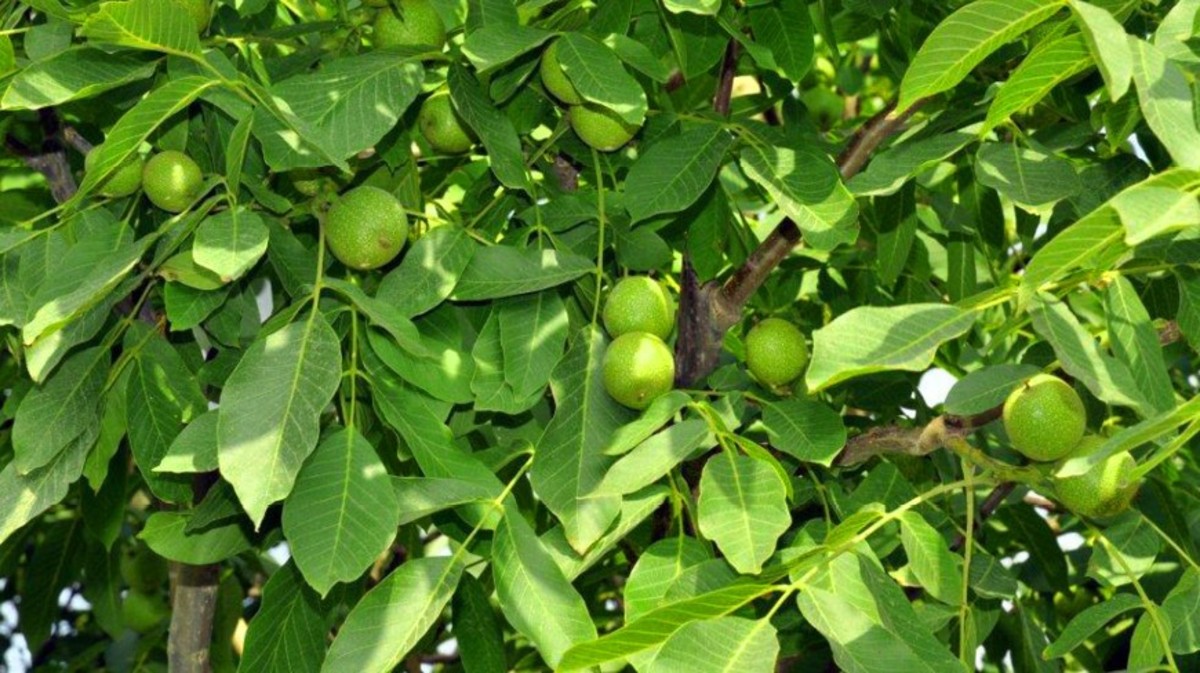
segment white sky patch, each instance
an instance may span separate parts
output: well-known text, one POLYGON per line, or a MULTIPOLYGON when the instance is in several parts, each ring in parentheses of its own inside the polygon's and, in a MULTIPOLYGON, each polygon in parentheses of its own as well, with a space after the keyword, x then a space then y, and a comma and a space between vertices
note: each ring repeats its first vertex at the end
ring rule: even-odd
POLYGON ((953 375, 940 368, 933 368, 923 374, 918 385, 918 391, 924 400, 926 405, 932 408, 944 403, 949 391, 957 381, 953 375))

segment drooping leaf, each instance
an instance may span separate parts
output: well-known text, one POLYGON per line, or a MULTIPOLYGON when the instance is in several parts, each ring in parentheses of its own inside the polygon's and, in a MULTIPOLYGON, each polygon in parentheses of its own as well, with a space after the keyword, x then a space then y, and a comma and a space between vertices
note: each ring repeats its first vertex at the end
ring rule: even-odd
POLYGON ((583 599, 542 547, 541 543, 519 511, 509 508, 496 530, 492 553, 497 592, 507 620, 520 632, 531 640, 548 665, 558 668, 564 653, 573 645, 596 638, 596 630, 583 599))
POLYGON ((330 648, 321 669, 322 673, 386 673, 393 670, 439 618, 452 597, 463 570, 462 562, 452 557, 426 557, 407 561, 370 591, 351 611, 330 648))
POLYGON ((581 33, 567 33, 556 42, 556 55, 561 67, 582 98, 616 113, 628 124, 638 126, 644 121, 647 107, 646 95, 637 81, 625 71, 616 55, 606 46, 581 33))
POLYGON ((846 443, 846 430, 839 414, 824 404, 810 400, 791 399, 763 404, 763 421, 774 447, 791 455, 802 461, 813 462, 829 466, 846 443))
POLYGON ((1107 9, 1079 0, 1071 0, 1070 4, 1092 56, 1104 77, 1110 100, 1117 101, 1128 91, 1132 74, 1132 55, 1128 38, 1120 23, 1107 9))
POLYGON ((978 414, 1001 405, 1012 391, 1023 381, 1038 373, 1040 368, 1032 365, 1009 363, 985 367, 970 373, 957 382, 948 392, 944 405, 946 413, 964 416, 978 414))
POLYGON ((37 109, 92 97, 113 88, 149 77, 155 71, 155 63, 130 55, 119 54, 111 55, 89 48, 79 48, 64 51, 24 68, 13 79, 0 102, 0 108, 8 110, 17 109, 37 109))
POLYGON ((963 602, 962 560, 952 553, 942 535, 917 512, 911 510, 900 516, 901 540, 913 574, 927 592, 942 602, 952 605, 959 605, 963 602))
POLYGON ((104 2, 85 22, 80 31, 83 36, 94 42, 181 55, 200 54, 201 47, 197 34, 195 22, 190 14, 180 10, 178 5, 168 0, 128 0, 104 2))
POLYGON ((464 230, 458 227, 448 225, 432 229, 406 252, 399 266, 385 276, 376 292, 376 298, 386 302, 407 318, 412 318, 430 311, 450 296, 476 251, 476 246, 464 230))
POLYGON ((1178 166, 1189 169, 1200 169, 1200 131, 1197 127, 1191 90, 1183 71, 1156 46, 1130 35, 1129 39, 1133 56, 1133 80, 1135 84, 1142 113, 1147 123, 1165 147, 1178 166))
POLYGON ((73 355, 42 385, 35 388, 23 399, 14 419, 11 438, 14 455, 12 466, 24 475, 50 463, 82 435, 89 434, 94 437, 99 433, 100 421, 99 399, 109 370, 111 355, 102 348, 92 348, 73 355))
POLYGON ((324 609, 319 598, 305 583, 295 563, 288 563, 274 573, 263 588, 261 609, 250 622, 246 635, 240 670, 268 673, 317 673, 325 655, 325 641, 326 629, 324 609))
POLYGON ((450 70, 449 80, 451 97, 456 110, 469 127, 474 130, 487 150, 490 164, 494 173, 501 183, 510 188, 529 190, 529 174, 525 167, 525 160, 520 140, 511 120, 497 108, 478 81, 465 68, 455 67, 450 70))
POLYGON ((188 532, 190 513, 161 511, 151 514, 139 535, 154 552, 168 559, 193 565, 202 565, 219 563, 251 548, 253 541, 246 526, 241 522, 233 520, 195 532, 188 532))
POLYGON ((763 461, 725 451, 708 459, 701 478, 698 505, 699 529, 705 536, 715 541, 729 563, 740 572, 748 574, 758 573, 767 559, 774 553, 778 538, 791 524, 791 517, 787 507, 785 486, 777 474, 763 461))
POLYGON ((1129 593, 1121 593, 1095 605, 1090 606, 1072 618, 1056 640, 1046 649, 1043 655, 1046 659, 1063 657, 1080 645, 1114 618, 1141 606, 1141 602, 1136 595, 1129 593))
POLYGON ((608 395, 600 376, 607 339, 592 326, 577 334, 566 355, 556 368, 551 379, 551 388, 557 405, 555 413, 538 442, 538 455, 530 474, 532 484, 541 499, 563 524, 568 540, 577 551, 584 552, 598 539, 617 516, 620 506, 620 498, 610 495, 598 497, 592 495, 614 460, 600 452, 614 432, 630 419, 630 413, 608 395))
POLYGON ((335 583, 352 581, 360 576, 380 553, 390 545, 395 535, 400 512, 386 469, 369 442, 354 428, 345 428, 327 436, 306 460, 297 477, 295 487, 286 500, 283 512, 283 525, 293 557, 308 583, 324 598, 335 583))
POLYGON ((626 206, 633 221, 637 222, 659 214, 675 212, 685 209, 697 200, 711 184, 733 141, 728 132, 718 125, 703 125, 684 132, 679 135, 661 140, 650 147, 633 165, 626 183, 626 206))
POLYGON ((721 672, 735 670, 753 673, 769 673, 775 670, 775 664, 780 648, 775 629, 768 618, 755 620, 739 617, 722 617, 716 619, 690 622, 674 633, 662 646, 648 668, 651 673, 665 673, 684 670, 702 672, 721 672))
POLYGON ((595 269, 592 260, 571 253, 548 250, 521 250, 508 246, 497 245, 476 250, 463 272, 450 298, 459 301, 473 301, 500 298, 534 292, 563 284, 595 269))
POLYGON ((244 508, 256 526, 260 524, 268 506, 286 497, 291 490, 302 464, 318 442, 320 414, 336 390, 341 378, 340 348, 337 336, 321 314, 314 311, 304 318, 254 342, 229 377, 222 392, 218 429, 218 456, 222 474, 233 485, 244 508))
POLYGON ((256 212, 240 209, 229 209, 208 217, 197 227, 193 244, 193 258, 196 263, 218 275, 225 282, 236 280, 249 270, 266 252, 269 232, 261 217, 256 212))
POLYGON ((806 242, 819 249, 832 249, 838 245, 852 243, 857 237, 857 203, 841 181, 839 173, 827 157, 814 149, 806 146, 799 148, 757 145, 750 145, 741 152, 741 165, 748 176, 763 187, 771 196, 780 209, 800 227, 806 242))
POLYGON ((1022 62, 1003 85, 988 109, 984 129, 990 129, 1007 121, 1012 115, 1032 107, 1046 97, 1055 87, 1091 67, 1093 60, 1088 44, 1081 34, 1073 33, 1054 40, 1046 41, 1038 45, 1022 62))

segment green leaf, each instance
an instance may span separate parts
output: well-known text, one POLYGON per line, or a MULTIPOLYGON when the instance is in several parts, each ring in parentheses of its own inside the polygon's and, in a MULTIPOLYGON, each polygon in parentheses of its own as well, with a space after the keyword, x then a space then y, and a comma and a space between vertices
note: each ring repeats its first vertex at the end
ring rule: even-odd
POLYGON ((691 397, 683 391, 673 390, 655 399, 639 418, 621 427, 612 437, 603 450, 605 455, 620 455, 626 453, 647 439, 668 422, 681 410, 691 402, 691 397))
POLYGON ((976 174, 980 183, 994 189, 1024 209, 1036 212, 1047 209, 1055 203, 1079 192, 1081 185, 1073 165, 1065 158, 1030 148, 1021 148, 1015 143, 984 143, 976 156, 976 174))
MULTIPOLYGON (((715 590, 703 593, 691 598, 676 601, 650 611, 619 629, 598 639, 576 645, 566 652, 558 666, 559 671, 576 671, 590 668, 655 648, 686 624, 696 620, 709 619, 725 616, 754 600, 777 590, 772 584, 746 578, 715 590)), ((773 575, 766 580, 779 579, 773 575)))
POLYGON ((424 70, 417 58, 422 54, 414 48, 411 53, 382 50, 332 60, 316 72, 301 74, 276 83, 269 93, 292 115, 301 122, 301 129, 293 128, 271 109, 260 107, 256 113, 254 133, 262 143, 264 157, 270 167, 277 171, 325 165, 324 152, 336 159, 344 159, 374 145, 394 126, 420 92, 424 79, 424 70))
POLYGON ((293 557, 309 584, 323 597, 339 582, 349 582, 359 577, 394 539, 400 512, 385 467, 368 441, 355 428, 345 428, 328 435, 305 462, 296 479, 295 487, 284 503, 283 526, 293 557))
POLYGON ((399 312, 386 302, 369 296, 357 285, 346 280, 334 278, 327 278, 323 281, 325 286, 339 293, 348 299, 369 318, 371 322, 387 331, 396 345, 416 357, 427 357, 431 355, 421 340, 421 335, 414 323, 399 312))
POLYGON ((586 100, 613 111, 630 125, 639 126, 643 123, 647 109, 646 95, 637 80, 627 73, 614 52, 605 45, 581 33, 564 34, 556 43, 556 52, 560 65, 580 95, 586 100))
POLYGON ((487 150, 492 171, 503 185, 512 189, 530 190, 529 174, 525 167, 525 160, 520 139, 511 119, 497 108, 478 81, 463 67, 453 67, 449 73, 448 80, 452 101, 457 112, 471 129, 476 133, 487 150))
POLYGON ((350 612, 331 646, 321 669, 322 673, 386 673, 393 670, 439 618, 453 595, 463 568, 456 557, 427 557, 408 560, 370 591, 350 612))
MULTIPOLYGON (((73 199, 78 202, 131 158, 156 129, 168 119, 184 109, 203 93, 218 84, 217 80, 201 76, 190 76, 170 80, 150 93, 120 118, 110 130, 104 143, 91 150, 98 154, 73 199)), ((175 15, 184 18, 194 30, 194 25, 189 17, 173 9, 175 15)), ((171 0, 145 0, 149 2, 171 4, 171 0)), ((126 3, 105 3, 117 5, 126 3)))
POLYGON ((774 552, 778 538, 788 529, 791 519, 786 500, 786 488, 778 475, 766 462, 725 450, 707 461, 701 478, 698 505, 698 520, 700 532, 715 542, 731 565, 741 573, 756 574, 761 571, 763 564, 774 552))
POLYGON ((763 403, 763 422, 771 439, 772 446, 805 462, 814 462, 828 467, 846 444, 846 429, 839 414, 823 403, 801 399, 788 399, 763 403))
MULTIPOLYGON (((242 182, 242 174, 250 141, 250 137, 254 123, 254 115, 248 114, 240 119, 230 134, 225 157, 225 175, 230 198, 236 201, 242 182)), ((248 185, 255 185, 252 181, 248 185)))
POLYGON ((398 505, 399 517, 399 525, 415 521, 440 511, 464 504, 491 501, 495 496, 495 490, 475 482, 453 478, 409 477, 392 477, 391 482, 398 505))
POLYGON ((199 55, 202 48, 197 35, 196 24, 190 13, 181 10, 179 5, 169 0, 128 0, 128 1, 100 3, 98 11, 89 16, 80 29, 80 34, 93 42, 186 56, 199 55))
POLYGON ((608 558, 614 549, 650 517, 667 499, 670 491, 664 486, 656 485, 641 490, 628 496, 622 500, 619 518, 594 545, 581 557, 570 545, 561 526, 552 528, 540 536, 541 543, 569 581, 574 581, 592 567, 608 558))
POLYGON ((102 51, 85 47, 66 50, 41 61, 34 62, 20 71, 12 80, 0 101, 0 108, 8 110, 37 109, 95 96, 105 91, 152 76, 157 64, 128 54, 106 54, 102 51))
POLYGON ((1128 90, 1132 73, 1132 62, 1133 58, 1128 37, 1118 20, 1107 10, 1080 0, 1071 0, 1070 4, 1091 54, 1099 68, 1108 90, 1110 100, 1114 102, 1122 98, 1128 90))
POLYGON ((627 623, 632 623, 645 613, 660 606, 670 588, 686 569, 712 559, 712 553, 707 545, 694 538, 683 535, 675 535, 655 542, 645 549, 630 572, 624 590, 625 619, 627 623))
POLYGON ((1076 648, 1083 644, 1095 633, 1115 618, 1127 612, 1141 607, 1141 601, 1134 593, 1116 594, 1100 603, 1088 607, 1072 618, 1056 640, 1044 650, 1043 657, 1049 659, 1064 657, 1076 648))
POLYGON ((685 12, 704 15, 716 16, 722 4, 722 0, 663 0, 663 4, 667 10, 677 14, 685 12))
POLYGON ((497 595, 508 622, 531 641, 549 666, 557 669, 565 652, 572 646, 596 638, 596 630, 583 599, 550 557, 520 511, 509 507, 495 532, 492 551, 492 561, 497 595))
POLYGON ((1061 478, 1082 475, 1111 455, 1136 448, 1147 443, 1155 441, 1164 436, 1175 431, 1178 427, 1193 420, 1200 411, 1200 397, 1195 397, 1178 406, 1119 431, 1088 455, 1069 459, 1059 469, 1055 474, 1061 478))
POLYGON ((97 436, 100 428, 100 412, 99 403, 109 369, 111 356, 105 348, 92 348, 74 354, 43 384, 34 388, 22 401, 16 412, 11 437, 13 456, 12 466, 22 474, 27 474, 50 463, 81 436, 97 436))
POLYGON ((218 470, 217 437, 218 410, 210 410, 192 420, 172 441, 167 452, 156 466, 151 466, 155 472, 186 473, 198 473, 218 470))
POLYGON ((1104 295, 1108 332, 1112 349, 1118 360, 1124 362, 1131 373, 1137 389, 1155 413, 1166 411, 1175 406, 1173 387, 1167 371, 1162 348, 1148 312, 1131 282, 1122 275, 1112 280, 1104 295))
POLYGON ((781 2, 750 7, 747 15, 756 42, 769 49, 774 62, 773 69, 794 84, 799 84, 811 68, 814 57, 814 27, 810 13, 804 3, 781 2))
POLYGON ((246 634, 241 666, 244 670, 265 673, 317 673, 325 656, 326 628, 324 609, 319 598, 305 583, 295 563, 287 563, 272 575, 263 588, 261 607, 250 623, 246 634))
POLYGON ((732 137, 720 125, 702 125, 678 135, 660 140, 651 146, 632 166, 625 183, 626 207, 634 223, 660 214, 680 211, 695 203, 713 181, 733 141, 732 137))
POLYGON ((891 307, 857 307, 838 317, 831 323, 813 332, 814 353, 805 378, 809 390, 814 392, 861 375, 890 370, 921 371, 932 362, 938 348, 942 343, 966 332, 975 322, 975 314, 950 305, 918 303, 891 307))
POLYGON ((929 594, 948 605, 961 605, 963 598, 962 571, 962 559, 951 552, 941 534, 918 512, 910 510, 900 516, 900 528, 901 540, 913 575, 929 594))
POLYGON ((49 333, 59 329, 102 301, 125 277, 135 267, 151 237, 132 244, 122 238, 105 240, 98 237, 75 243, 67 252, 63 259, 55 261, 55 278, 44 283, 30 303, 31 307, 37 307, 22 329, 22 341, 28 346, 49 333))
POLYGON ((1157 614, 1160 622, 1165 624, 1168 619, 1156 605, 1140 616, 1130 638, 1128 666, 1128 670, 1143 671, 1158 668, 1165 656, 1166 650, 1161 639, 1153 612, 1157 614))
POLYGON ((151 350, 143 349, 130 365, 129 378, 126 387, 126 421, 130 447, 140 472, 155 496, 165 501, 182 503, 189 502, 192 496, 190 479, 153 471, 168 453, 182 429, 186 400, 180 399, 171 385, 172 372, 191 380, 191 372, 184 367, 181 374, 151 350))
POLYGON ((368 330, 367 337, 372 350, 387 366, 404 380, 432 396, 443 401, 464 404, 473 401, 470 385, 475 370, 474 362, 467 353, 460 350, 462 337, 457 320, 458 316, 451 312, 446 312, 442 324, 426 328, 420 342, 431 356, 417 356, 398 346, 395 340, 379 330, 368 330), (455 330, 444 334, 435 332, 439 328, 455 330))
POLYGON ((1150 523, 1140 513, 1131 510, 1122 515, 1102 532, 1109 544, 1096 544, 1087 566, 1087 574, 1100 582, 1102 586, 1117 587, 1128 585, 1150 572, 1162 547, 1161 539, 1150 523))
POLYGON ((1196 192, 1200 187, 1200 173, 1193 170, 1175 168, 1158 174, 1145 182, 1132 186, 1113 197, 1108 204, 1117 214, 1125 228, 1125 242, 1131 246, 1137 246, 1153 238, 1192 227, 1200 220, 1200 204, 1196 197, 1196 192))
POLYGON ((341 380, 340 344, 337 336, 321 314, 314 311, 301 322, 293 323, 253 343, 229 377, 222 392, 218 425, 218 454, 222 475, 233 485, 244 508, 256 526, 260 525, 269 505, 286 497, 290 492, 301 466, 318 442, 320 415, 333 396, 341 380))
POLYGON ((955 154, 978 139, 982 125, 976 124, 951 132, 934 134, 919 139, 902 141, 874 157, 865 170, 849 180, 847 186, 855 196, 876 196, 894 194, 911 178, 955 154))
POLYGON ((228 296, 228 287, 209 291, 199 290, 180 283, 167 282, 164 286, 163 291, 165 308, 171 331, 175 332, 189 330, 205 321, 210 315, 224 304, 228 296))
POLYGON ((612 33, 603 38, 603 42, 613 50, 624 62, 656 82, 665 83, 670 79, 670 71, 645 44, 623 34, 612 33))
POLYGON ((1151 409, 1139 391, 1132 374, 1124 362, 1115 359, 1100 351, 1097 343, 1065 304, 1047 293, 1040 293, 1038 302, 1030 307, 1029 314, 1035 330, 1049 342, 1066 372, 1085 384, 1096 397, 1109 403, 1134 408, 1144 415, 1150 415, 1151 409))
POLYGON ((194 533, 187 532, 190 517, 189 513, 160 511, 151 514, 139 535, 154 552, 167 559, 193 565, 199 565, 219 563, 251 548, 254 544, 247 529, 237 520, 220 525, 216 525, 194 533))
POLYGON ((376 298, 389 304, 404 316, 411 318, 432 310, 450 296, 477 249, 476 245, 462 228, 450 225, 433 228, 406 252, 399 266, 384 276, 376 293, 376 298))
POLYGON ((969 416, 987 411, 1002 405, 1012 391, 1022 382, 1038 373, 1040 369, 1034 365, 1007 363, 998 365, 987 366, 972 372, 957 382, 948 392, 944 405, 944 409, 946 413, 962 416, 969 416))
POLYGON ((750 673, 770 673, 776 670, 776 661, 780 648, 775 629, 768 618, 755 620, 733 616, 707 620, 690 622, 674 633, 662 646, 648 668, 649 673, 672 673, 680 671, 723 673, 734 670, 750 673))
POLYGON ((1067 227, 1035 253, 1021 278, 1021 291, 1023 295, 1031 295, 1037 290, 1078 268, 1091 269, 1108 268, 1129 249, 1123 242, 1123 227, 1114 210, 1105 205, 1067 227))
POLYGON ((554 36, 551 32, 535 28, 504 22, 496 22, 481 26, 468 34, 463 46, 463 54, 467 57, 480 73, 486 73, 502 66, 537 47, 554 36))
POLYGON ((976 66, 997 49, 1054 14, 1065 4, 1065 0, 976 0, 956 11, 938 25, 924 42, 905 72, 896 108, 897 112, 904 112, 919 100, 951 89, 964 79, 976 66))
POLYGON ((79 572, 83 544, 82 533, 84 528, 78 518, 54 523, 47 527, 44 534, 32 551, 28 563, 27 576, 23 577, 23 584, 20 621, 22 632, 29 646, 39 650, 52 637, 52 628, 58 620, 60 612, 59 595, 79 572))
POLYGON ((1133 78, 1136 88, 1142 113, 1148 125, 1179 167, 1191 169, 1200 169, 1200 130, 1197 126, 1191 88, 1183 71, 1156 46, 1134 37, 1129 37, 1133 55, 1133 78))
POLYGON ((601 380, 602 360, 609 341, 595 328, 589 326, 576 335, 565 357, 555 369, 551 379, 551 387, 556 405, 555 413, 537 443, 537 458, 530 472, 531 483, 542 501, 563 524, 567 539, 578 552, 583 553, 601 536, 619 513, 620 499, 614 496, 589 497, 602 481, 613 460, 601 452, 616 430, 629 421, 632 415, 608 395, 601 380))
POLYGON ((886 671, 961 672, 962 666, 942 643, 925 627, 898 585, 870 560, 857 554, 847 554, 836 558, 823 578, 803 590, 798 596, 799 607, 806 620, 830 642, 837 667, 849 673, 882 673, 886 671))
POLYGON ((799 149, 756 144, 745 146, 741 154, 741 165, 747 176, 763 187, 783 213, 799 226, 807 243, 816 248, 825 250, 853 242, 858 234, 857 203, 842 182, 837 169, 824 154, 811 147, 803 146, 799 149))
POLYGON ((1087 42, 1081 34, 1073 33, 1054 40, 1049 40, 1039 43, 1013 72, 1002 86, 988 109, 984 130, 989 130, 1005 122, 1014 114, 1031 108, 1047 96, 1058 85, 1091 67, 1094 61, 1087 42))
POLYGON ((1162 609, 1168 619, 1171 629, 1169 642, 1171 651, 1177 654, 1190 654, 1200 650, 1200 572, 1193 568, 1188 568, 1163 602, 1162 609))
POLYGON ((477 249, 464 271, 451 297, 457 301, 477 301, 525 294, 560 285, 595 270, 594 261, 572 253, 532 249, 522 250, 508 246, 497 245, 477 249))
POLYGON ((227 283, 239 278, 254 266, 267 250, 269 231, 259 214, 246 209, 229 209, 205 218, 196 229, 192 250, 194 262, 220 276, 222 281, 227 283))
POLYGON ((488 595, 481 582, 469 573, 464 573, 459 582, 457 591, 453 598, 451 610, 453 615, 458 651, 464 670, 470 673, 504 673, 509 670, 503 639, 504 634, 493 610, 488 595))
POLYGON ((699 449, 711 447, 717 443, 704 421, 691 419, 673 425, 643 441, 613 464, 593 492, 594 497, 621 496, 638 491, 657 481, 699 449))
POLYGON ((569 330, 567 306, 555 291, 547 290, 527 298, 515 298, 496 303, 504 365, 504 378, 518 397, 526 398, 544 391, 552 372, 563 356, 569 330))
POLYGON ((66 496, 71 484, 80 477, 88 453, 96 439, 95 435, 86 434, 79 437, 44 466, 23 476, 12 463, 0 470, 0 515, 0 544, 20 528, 66 496))

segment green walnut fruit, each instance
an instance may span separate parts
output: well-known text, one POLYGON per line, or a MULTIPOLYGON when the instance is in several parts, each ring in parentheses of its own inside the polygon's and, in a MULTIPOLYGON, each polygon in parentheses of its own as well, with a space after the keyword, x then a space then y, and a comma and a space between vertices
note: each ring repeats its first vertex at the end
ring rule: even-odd
POLYGON ((570 81, 559 63, 557 56, 558 41, 549 46, 543 53, 539 68, 540 75, 543 85, 555 98, 568 105, 580 105, 585 101, 570 81))
POLYGON ((169 212, 180 212, 187 208, 199 193, 203 183, 203 177, 200 167, 188 156, 181 152, 169 150, 156 155, 144 164, 142 178, 143 190, 151 202, 158 207, 169 212))
POLYGON ((399 0, 394 7, 382 9, 374 21, 373 42, 376 48, 423 45, 440 47, 446 42, 446 29, 440 17, 429 0, 399 0))
POLYGON ((378 268, 393 260, 400 252, 408 240, 408 228, 407 217, 401 204, 391 193, 377 187, 360 186, 341 196, 330 208, 325 219, 325 238, 329 249, 337 259, 350 268, 361 270, 378 268))
POLYGON ((641 127, 626 122, 614 112, 606 108, 590 104, 573 105, 569 111, 569 120, 577 136, 586 144, 600 151, 609 152, 617 150, 629 142, 641 127))
POLYGON ((663 286, 651 278, 643 276, 632 276, 621 279, 609 293, 603 312, 603 322, 610 336, 615 338, 631 332, 645 332, 665 340, 670 334, 675 322, 675 303, 663 286))
POLYGON ((158 590, 168 579, 168 565, 166 560, 143 545, 131 545, 124 550, 120 558, 120 571, 125 583, 135 591, 149 593, 158 590))
MULTIPOLYGON (((128 196, 136 192, 141 186, 144 163, 140 155, 134 155, 114 171, 96 187, 97 193, 105 197, 118 198, 128 196)), ((94 151, 87 153, 85 160, 85 173, 89 173, 94 169, 95 161, 99 155, 94 151)))
POLYGON ((1080 396, 1067 383, 1052 375, 1038 374, 1016 388, 1007 398, 1003 408, 1003 422, 1013 448, 1030 459, 1037 461, 1056 461, 1072 453, 1085 433, 1086 413, 1080 396))
MULTIPOLYGON (((1113 516, 1128 509, 1136 495, 1139 485, 1132 476, 1138 464, 1129 452, 1125 451, 1110 456, 1087 472, 1081 475, 1056 479, 1055 488, 1059 501, 1070 510, 1080 515, 1092 518, 1103 518, 1113 516)), ((1071 457, 1087 456, 1104 444, 1104 438, 1089 435, 1083 439, 1071 453, 1071 457)))
POLYGON ((603 358, 602 371, 603 384, 611 397, 624 406, 640 410, 646 408, 658 397, 672 389, 674 382, 674 359, 670 348, 658 337, 648 333, 632 332, 620 336, 611 342, 603 358))
POLYGON ((808 363, 809 355, 804 335, 796 326, 785 320, 777 318, 769 318, 761 321, 750 330, 745 341, 747 367, 753 376, 764 385, 775 387, 789 384, 801 375, 808 363))
POLYGON ((455 111, 449 93, 441 92, 428 97, 423 103, 418 113, 417 122, 422 134, 434 150, 447 154, 460 154, 470 150, 474 143, 474 139, 455 111))
POLYGON ((139 633, 144 633, 148 632, 157 626, 169 616, 170 610, 164 598, 158 594, 149 594, 132 590, 126 595, 122 605, 122 613, 124 621, 127 627, 139 633))
POLYGON ((192 18, 196 26, 198 33, 203 33, 208 27, 211 20, 211 9, 208 0, 175 0, 178 4, 182 6, 192 18))

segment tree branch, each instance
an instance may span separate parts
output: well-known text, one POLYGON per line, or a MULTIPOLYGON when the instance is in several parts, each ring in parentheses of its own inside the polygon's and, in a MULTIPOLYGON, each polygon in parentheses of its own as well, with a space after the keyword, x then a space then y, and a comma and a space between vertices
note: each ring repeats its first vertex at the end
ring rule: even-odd
MULTIPOLYGON (((212 640, 213 626, 219 586, 219 564, 195 565, 175 563, 171 620, 168 639, 168 652, 169 666, 171 673, 210 673, 211 667, 209 652, 212 640)), ((197 474, 193 480, 193 502, 200 502, 217 479, 215 473, 197 474)))
POLYGON ((733 84, 736 73, 737 63, 740 53, 740 45, 736 39, 730 39, 725 52, 720 78, 713 100, 713 108, 716 113, 724 117, 728 116, 730 112, 733 84))
MULTIPOLYGON (((773 270, 788 256, 801 239, 801 232, 794 221, 786 217, 751 254, 742 266, 722 285, 712 281, 702 285, 693 279, 689 283, 688 270, 692 265, 686 260, 678 317, 679 336, 676 347, 676 386, 692 387, 714 370, 718 361, 725 332, 740 320, 744 307, 773 270)), ((836 162, 843 179, 848 179, 863 169, 876 149, 890 137, 900 131, 911 116, 924 103, 920 100, 901 115, 893 115, 894 103, 863 124, 836 162)))
POLYGON ((52 109, 47 108, 39 111, 39 117, 43 131, 43 140, 40 147, 36 149, 29 147, 11 135, 5 136, 5 145, 29 167, 45 176, 50 188, 52 196, 57 203, 62 203, 70 199, 77 191, 78 187, 69 165, 64 148, 60 139, 61 132, 59 119, 52 109))

